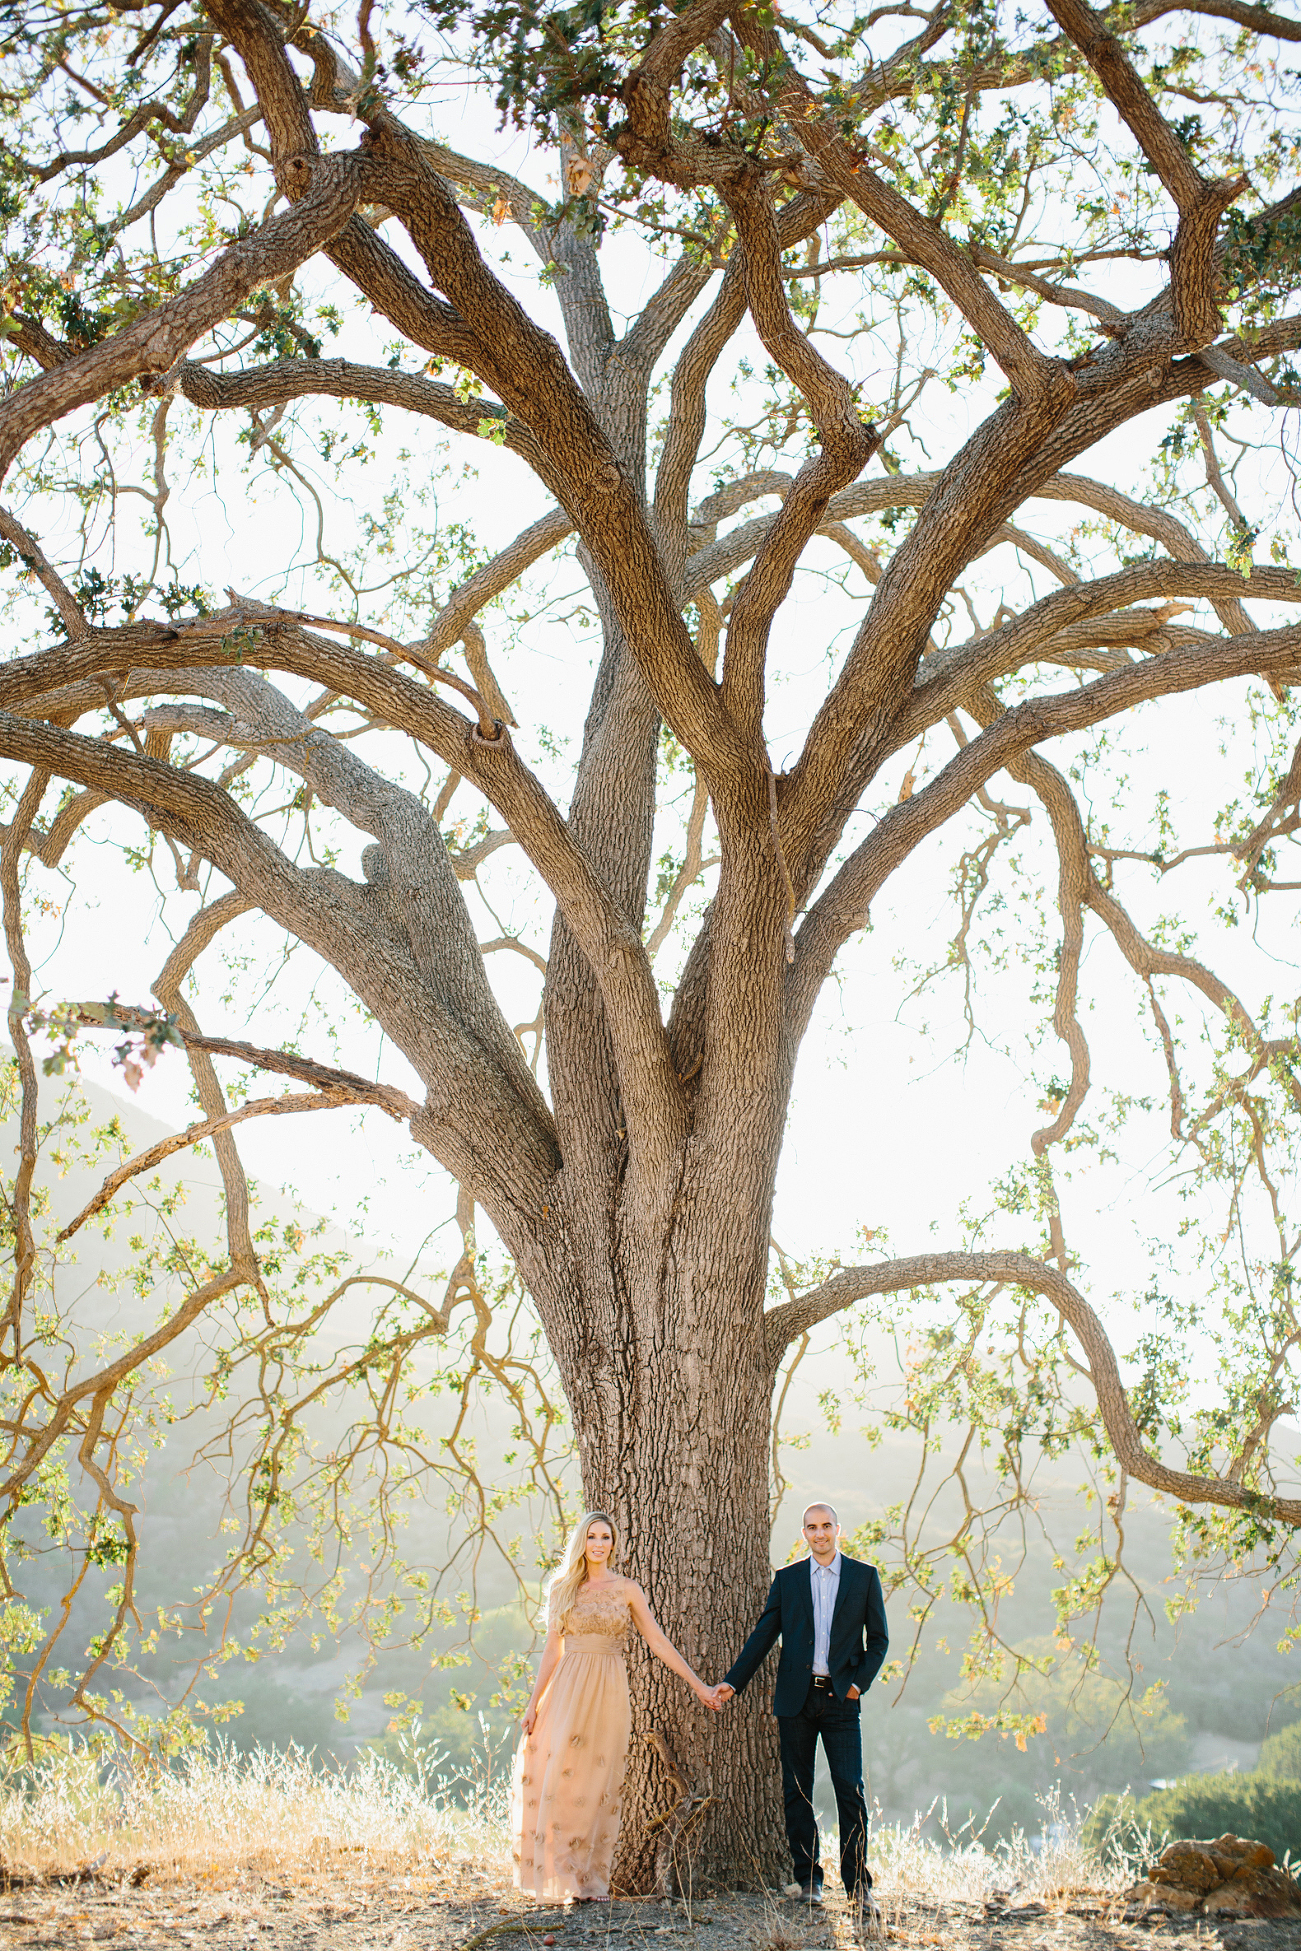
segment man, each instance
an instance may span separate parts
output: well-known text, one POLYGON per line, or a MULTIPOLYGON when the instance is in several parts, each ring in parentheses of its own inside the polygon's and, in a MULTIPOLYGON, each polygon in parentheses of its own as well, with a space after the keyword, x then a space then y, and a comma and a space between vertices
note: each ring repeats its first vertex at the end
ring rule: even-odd
POLYGON ((829 1767, 839 1815, 842 1882, 858 1915, 873 1908, 866 1859, 867 1816, 863 1788, 860 1701, 882 1665, 888 1645, 881 1581, 875 1569, 840 1552, 840 1528, 834 1508, 817 1502, 805 1509, 802 1529, 811 1557, 777 1571, 762 1615, 739 1656, 715 1692, 719 1705, 743 1690, 780 1635, 782 1643, 773 1704, 778 1721, 787 1836, 802 1897, 816 1905, 822 1902, 820 1843, 813 1802, 814 1769, 819 1736, 829 1767))

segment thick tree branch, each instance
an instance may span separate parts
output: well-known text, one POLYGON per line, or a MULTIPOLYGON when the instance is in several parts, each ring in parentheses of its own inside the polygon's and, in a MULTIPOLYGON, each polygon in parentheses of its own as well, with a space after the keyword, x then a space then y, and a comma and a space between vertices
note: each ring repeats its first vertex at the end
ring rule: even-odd
MULTIPOLYGON (((552 890, 616 1017, 614 1032, 626 1100, 645 1111, 645 1142, 655 1150, 671 1142, 683 1115, 680 1089, 669 1055, 654 978, 638 930, 616 905, 555 807, 503 734, 495 745, 473 743, 471 726, 412 680, 378 660, 297 630, 272 632, 274 663, 365 704, 388 722, 422 739, 486 792, 552 890)), ((310 762, 314 787, 382 839, 383 806, 374 800, 376 776, 279 699, 282 725, 256 728, 256 740, 270 755, 305 775, 310 762)), ((185 632, 184 644, 157 645, 191 664, 200 641, 220 642, 238 620, 238 612, 208 618, 185 632)), ((41 654, 45 673, 87 674, 104 660, 104 637, 95 646, 41 654)), ((39 695, 40 682, 29 658, 0 670, 0 704, 20 694, 39 695)), ((218 697, 239 689, 250 698, 251 675, 237 669, 186 673, 218 697)), ((380 797, 385 805, 408 798, 385 784, 380 797)), ((188 781, 195 789, 215 794, 223 809, 230 803, 205 782, 188 781)), ((528 1076, 514 1038, 505 1032, 524 1076, 528 1076)), ((164 777, 180 783, 188 777, 160 768, 164 777)), ((239 884, 242 880, 219 858, 215 862, 239 884)), ((266 690, 255 693, 263 708, 271 705, 266 690)), ((537 1096, 530 1076, 526 1096, 537 1096)), ((0 750, 10 734, 0 730, 0 750)))
POLYGON ((463 399, 453 387, 418 375, 336 359, 295 358, 278 361, 239 372, 221 372, 187 360, 173 373, 173 382, 186 400, 205 411, 245 408, 259 413, 292 400, 321 397, 375 402, 433 419, 459 433, 476 438, 486 437, 486 427, 500 433, 503 444, 540 472, 545 462, 536 442, 523 424, 493 404, 463 399))
MULTIPOLYGON (((403 1049, 431 1090, 417 1136, 433 1130, 431 1148, 461 1179, 475 1186, 486 1208, 499 1207, 501 1229, 516 1234, 524 1251, 557 1161, 547 1110, 508 1030, 505 1034, 513 1063, 482 1041, 481 1018, 467 1026, 428 981, 404 945, 376 927, 364 892, 334 873, 295 869, 221 789, 195 776, 77 735, 6 715, 0 718, 0 752, 28 763, 36 752, 57 753, 52 769, 137 809, 152 825, 165 827, 214 864, 242 891, 341 970, 403 1049)), ((491 996, 477 955, 479 985, 491 996)), ((449 866, 446 877, 460 902, 449 866)))
POLYGON ((1174 12, 1212 19, 1228 20, 1255 33, 1287 41, 1301 41, 1301 23, 1278 14, 1271 6, 1250 4, 1248 0, 1140 0, 1123 15, 1137 29, 1174 12))
POLYGON ((1070 396, 1043 394, 1032 404, 1005 403, 989 418, 942 473, 911 533, 889 562, 839 675, 813 724, 783 795, 783 834, 797 883, 827 856, 859 796, 876 751, 907 704, 934 619, 955 576, 1001 526, 1016 502, 1011 492, 1000 493, 994 484, 1014 479, 1065 412, 1070 396))
MULTIPOLYGON (((731 575, 757 552, 776 517, 762 514, 715 539, 708 526, 764 493, 785 494, 792 478, 767 469, 709 498, 697 513, 699 542, 687 565, 685 587, 690 598, 701 588, 731 575)), ((1180 520, 1165 509, 1135 500, 1113 485, 1063 471, 1028 488, 1024 500, 1070 501, 1095 510, 1117 525, 1160 541, 1177 561, 1210 562, 1211 557, 1180 520)), ((861 480, 835 494, 828 505, 827 520, 841 521, 900 508, 921 508, 942 478, 937 471, 861 480)), ((1228 605, 1220 598, 1214 605, 1225 627, 1237 635, 1249 626, 1240 605, 1228 605)))
POLYGON ((753 762, 701 667, 668 584, 634 483, 626 480, 615 455, 554 344, 486 266, 453 198, 400 126, 386 119, 379 129, 378 148, 388 165, 387 196, 404 220, 434 279, 464 316, 473 316, 479 344, 473 364, 508 407, 531 426, 559 475, 554 490, 575 521, 618 613, 620 625, 666 718, 709 775, 721 782, 753 762))
MULTIPOLYGON (((1265 566, 1254 568, 1247 577, 1222 564, 1152 561, 1085 583, 1081 581, 1038 602, 1012 621, 976 639, 940 650, 922 662, 909 711, 901 718, 898 736, 903 743, 946 714, 975 688, 1036 662, 1037 653, 1062 631, 1088 617, 1109 615, 1148 597, 1230 598, 1240 593, 1274 603, 1301 603, 1301 588, 1292 572, 1265 566)), ((1250 635, 1255 626, 1244 617, 1247 628, 1241 635, 1250 635)))
MULTIPOLYGON (((744 253, 730 255, 715 300, 690 335, 674 367, 664 445, 656 478, 654 505, 659 541, 675 583, 681 577, 687 545, 687 513, 692 475, 706 424, 706 389, 710 374, 744 317, 747 302, 744 253)), ((775 217, 782 251, 804 240, 833 210, 840 197, 801 194, 784 205, 775 217)))

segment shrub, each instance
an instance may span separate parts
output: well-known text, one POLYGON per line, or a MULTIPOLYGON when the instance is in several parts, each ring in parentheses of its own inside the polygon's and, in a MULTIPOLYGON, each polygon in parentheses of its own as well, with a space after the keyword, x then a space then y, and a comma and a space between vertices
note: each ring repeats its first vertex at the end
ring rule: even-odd
POLYGON ((1257 1774, 1277 1781, 1301 1782, 1301 1720, 1270 1736, 1263 1742, 1257 1766, 1257 1774))
POLYGON ((1301 1780, 1276 1779, 1254 1772, 1190 1776, 1142 1798, 1104 1796, 1093 1809, 1080 1840, 1087 1847, 1104 1853, 1109 1832, 1119 1825, 1150 1826, 1156 1852, 1166 1840, 1177 1838, 1213 1838, 1228 1832, 1268 1844, 1280 1862, 1289 1854, 1301 1859, 1301 1780))

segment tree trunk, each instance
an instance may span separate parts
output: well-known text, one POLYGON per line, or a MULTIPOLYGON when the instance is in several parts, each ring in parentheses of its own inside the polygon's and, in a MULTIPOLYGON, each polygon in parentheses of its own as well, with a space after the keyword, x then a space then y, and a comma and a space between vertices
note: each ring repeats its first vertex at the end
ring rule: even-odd
MULTIPOLYGON (((757 1619, 770 1584, 770 1432, 774 1371, 763 1336, 764 1260, 755 1247, 767 1240, 769 1211, 739 1213, 725 1194, 709 1198, 687 1168, 650 1233, 619 1201, 614 1252, 591 1252, 548 1317, 561 1316, 553 1333, 574 1418, 586 1505, 609 1509, 620 1529, 622 1570, 640 1583, 662 1628, 693 1667, 709 1684, 722 1678, 757 1619)), ((673 1855, 674 1885, 727 1881, 750 1885, 783 1879, 787 1862, 769 1668, 720 1715, 713 1714, 637 1640, 630 1653, 633 1734, 616 1881, 629 1891, 653 1888, 668 1815, 679 1798, 650 1736, 661 1736, 692 1794, 713 1798, 695 1813, 673 1855)))
MULTIPOLYGON (((641 1584, 666 1634, 707 1682, 721 1679, 756 1621, 770 1585, 768 1451, 771 1389, 751 1386, 731 1374, 715 1396, 705 1393, 688 1428, 686 1399, 675 1388, 671 1355, 641 1367, 643 1395, 651 1410, 633 1424, 617 1473, 616 1511, 637 1510, 640 1520, 624 1555, 625 1569, 641 1584)), ((653 1729, 665 1738, 690 1792, 712 1798, 675 1852, 674 1887, 718 1881, 749 1886, 784 1880, 787 1855, 781 1811, 776 1724, 771 1711, 771 1662, 721 1715, 711 1714, 639 1641, 631 1661, 634 1726, 618 1867, 620 1886, 644 1890, 654 1881, 659 1835, 650 1824, 673 1809, 677 1796, 648 1738, 653 1729)))

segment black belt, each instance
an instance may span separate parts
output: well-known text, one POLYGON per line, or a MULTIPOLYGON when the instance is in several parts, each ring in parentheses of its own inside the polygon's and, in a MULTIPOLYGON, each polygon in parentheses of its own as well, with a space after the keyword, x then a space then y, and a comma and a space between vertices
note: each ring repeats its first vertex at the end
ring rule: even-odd
POLYGON ((831 1686, 830 1676, 826 1675, 814 1674, 812 1677, 812 1683, 815 1688, 825 1690, 829 1689, 831 1686))

